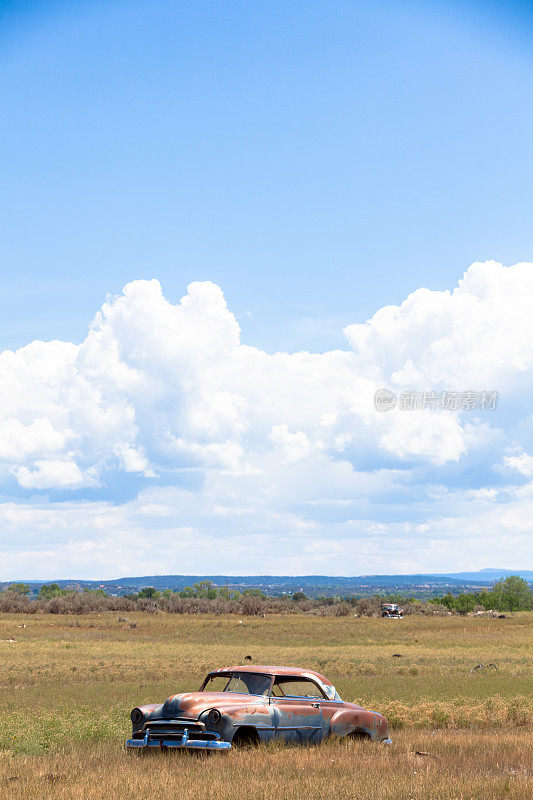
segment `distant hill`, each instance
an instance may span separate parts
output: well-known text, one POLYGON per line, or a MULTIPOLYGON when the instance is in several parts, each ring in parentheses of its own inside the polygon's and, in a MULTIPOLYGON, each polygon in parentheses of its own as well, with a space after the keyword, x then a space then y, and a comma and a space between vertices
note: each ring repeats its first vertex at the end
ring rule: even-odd
POLYGON ((518 575, 528 581, 533 581, 533 571, 520 569, 515 570, 507 569, 499 569, 488 568, 475 572, 450 573, 446 576, 456 579, 463 580, 473 580, 494 581, 512 575, 518 575))
POLYGON ((32 591, 37 592, 43 583, 57 582, 61 587, 94 588, 103 588, 108 592, 120 595, 137 592, 143 587, 152 586, 160 590, 169 589, 180 590, 197 582, 208 580, 217 586, 226 586, 237 589, 256 588, 270 594, 277 595, 302 590, 310 596, 327 595, 364 595, 376 593, 397 593, 420 597, 426 597, 447 592, 469 591, 490 586, 494 581, 512 574, 519 575, 533 584, 533 571, 524 570, 484 569, 474 572, 439 574, 384 575, 365 575, 346 577, 315 575, 289 576, 252 575, 248 576, 204 575, 159 575, 128 577, 106 580, 51 579, 44 581, 28 581, 32 586, 32 591))

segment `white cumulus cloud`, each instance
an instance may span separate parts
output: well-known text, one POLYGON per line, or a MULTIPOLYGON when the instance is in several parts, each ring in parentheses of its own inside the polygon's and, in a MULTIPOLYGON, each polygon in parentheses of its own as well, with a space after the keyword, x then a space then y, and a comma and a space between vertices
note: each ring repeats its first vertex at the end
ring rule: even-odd
MULTIPOLYGON (((197 539, 229 536, 228 520, 236 520, 233 534, 246 529, 263 542, 278 532, 312 565, 328 540, 347 542, 357 535, 365 544, 369 571, 377 524, 393 531, 402 523, 402 542, 419 540, 418 526, 438 512, 438 531, 468 503, 498 503, 498 492, 512 492, 531 474, 532 418, 526 401, 532 385, 533 347, 533 264, 523 263, 510 267, 491 262, 473 264, 453 291, 417 290, 398 306, 381 308, 368 322, 346 327, 347 349, 320 353, 267 353, 242 342, 239 326, 219 287, 209 282, 192 283, 178 304, 168 301, 158 281, 134 281, 101 306, 82 344, 35 341, 18 350, 0 352, 0 481, 9 517, 15 504, 32 512, 32 493, 43 493, 39 514, 45 514, 48 501, 59 530, 64 520, 91 509, 94 529, 126 537, 135 515, 137 529, 148 537, 168 516, 153 509, 171 507, 181 530, 197 539), (501 404, 495 412, 375 410, 374 393, 381 387, 427 391, 498 390, 501 404), (126 516, 112 496, 120 485, 130 498, 160 486, 171 492, 170 501, 145 497, 141 505, 130 499, 126 516)), ((84 527, 73 526, 72 541, 57 544, 62 552, 81 536, 91 557, 98 558, 84 527)), ((37 527, 32 548, 48 547, 37 527)), ((138 558, 148 563, 153 555, 141 548, 138 558)), ((339 555, 339 571, 353 571, 339 555)), ((25 515, 13 524, 25 530, 25 515)), ((98 559, 105 558, 106 546, 100 547, 98 559)))
POLYGON ((25 488, 36 489, 64 488, 73 489, 96 484, 91 470, 83 473, 75 462, 66 460, 37 460, 33 468, 21 466, 12 469, 20 485, 25 488))

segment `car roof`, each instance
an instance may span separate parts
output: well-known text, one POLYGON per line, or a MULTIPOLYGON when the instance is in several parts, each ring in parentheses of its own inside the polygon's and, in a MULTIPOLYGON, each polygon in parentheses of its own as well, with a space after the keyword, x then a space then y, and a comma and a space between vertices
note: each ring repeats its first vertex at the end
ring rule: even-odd
POLYGON ((305 668, 281 666, 247 664, 245 665, 226 667, 213 670, 208 674, 241 671, 251 673, 265 674, 277 676, 287 676, 317 679, 321 683, 328 686, 332 686, 331 682, 321 674, 313 670, 305 668))

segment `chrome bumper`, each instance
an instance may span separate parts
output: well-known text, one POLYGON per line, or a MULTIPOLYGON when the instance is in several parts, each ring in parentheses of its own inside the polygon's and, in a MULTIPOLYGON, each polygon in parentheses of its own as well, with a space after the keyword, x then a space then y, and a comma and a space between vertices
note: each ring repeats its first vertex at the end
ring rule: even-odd
POLYGON ((199 750, 226 750, 231 749, 231 743, 226 741, 214 740, 189 739, 188 732, 186 729, 181 737, 176 737, 171 739, 157 738, 151 738, 148 731, 143 739, 128 739, 125 744, 126 748, 130 749, 157 748, 181 748, 199 750))

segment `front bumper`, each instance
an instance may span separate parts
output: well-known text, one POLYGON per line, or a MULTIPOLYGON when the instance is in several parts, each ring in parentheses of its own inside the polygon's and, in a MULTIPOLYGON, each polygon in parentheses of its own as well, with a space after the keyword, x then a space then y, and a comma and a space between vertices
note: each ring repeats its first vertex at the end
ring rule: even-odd
POLYGON ((145 734, 144 738, 128 739, 125 744, 126 748, 132 750, 148 748, 176 748, 196 750, 226 750, 231 749, 231 743, 217 739, 211 739, 207 740, 199 739, 190 739, 186 729, 180 737, 165 738, 163 737, 151 737, 149 731, 145 734))

